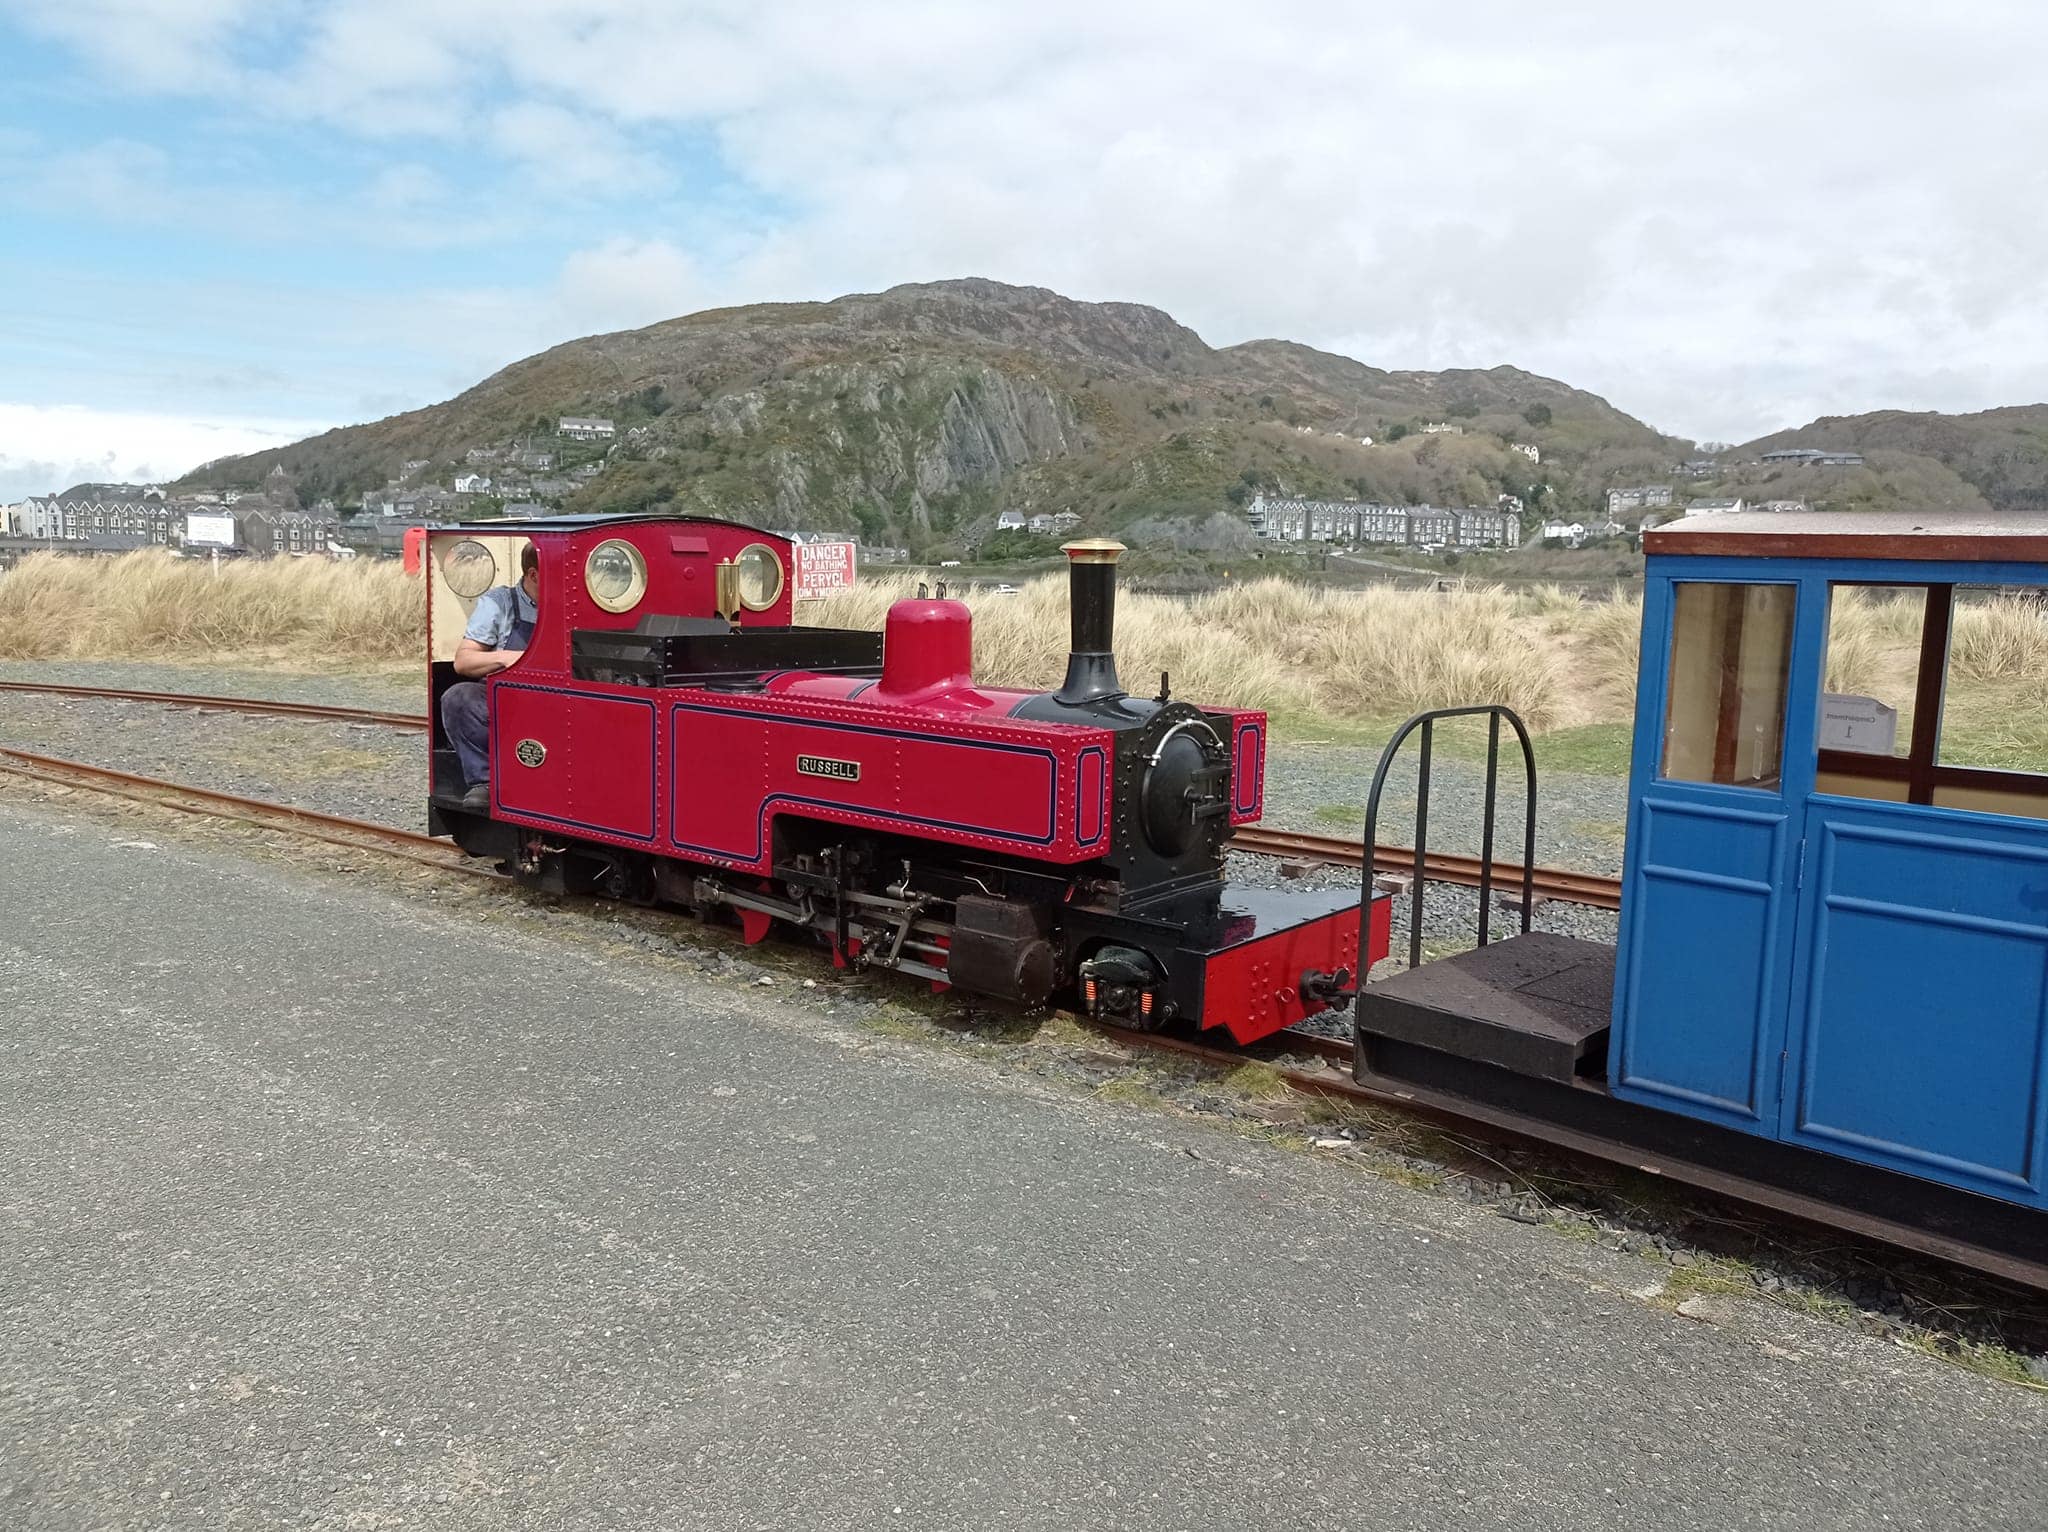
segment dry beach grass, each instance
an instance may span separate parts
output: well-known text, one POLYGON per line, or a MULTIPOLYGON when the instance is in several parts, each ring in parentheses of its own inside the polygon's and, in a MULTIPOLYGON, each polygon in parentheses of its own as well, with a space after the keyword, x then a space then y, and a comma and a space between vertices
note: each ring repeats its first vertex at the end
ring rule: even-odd
MULTIPOLYGON (((1603 743, 1586 765, 1614 770, 1613 749, 1631 712, 1642 605, 1634 594, 1593 601, 1554 586, 1326 589, 1270 579, 1237 583, 1190 600, 1123 591, 1116 620, 1120 671, 1133 690, 1152 691, 1160 670, 1171 672, 1176 695, 1265 708, 1300 730, 1375 729, 1427 706, 1504 701, 1560 742, 1591 729, 1603 743)), ((36 555, 0 578, 0 659, 266 660, 319 671, 414 658, 423 617, 420 583, 392 563, 314 559, 239 560, 221 567, 150 551, 105 560, 36 555)), ((2048 747, 2032 738, 2048 697, 2048 620, 2038 604, 1988 594, 1957 602, 1947 728, 1960 739, 1983 731, 1994 756, 1981 764, 2017 764, 2048 747)), ((1011 594, 972 591, 977 674, 992 685, 1057 685, 1069 636, 1066 581, 1046 576, 1011 594)), ((1840 691, 1881 691, 1911 673, 1919 625, 1918 604, 1881 593, 1841 591, 1836 598, 1828 685, 1840 691)), ((916 591, 915 576, 879 572, 851 592, 799 607, 800 622, 878 629, 891 602, 916 591)))
POLYGON ((314 665, 416 657, 425 611, 420 583, 394 565, 312 559, 233 560, 217 573, 206 563, 148 550, 107 560, 36 554, 0 578, 0 659, 111 658, 173 659, 281 654, 314 665))

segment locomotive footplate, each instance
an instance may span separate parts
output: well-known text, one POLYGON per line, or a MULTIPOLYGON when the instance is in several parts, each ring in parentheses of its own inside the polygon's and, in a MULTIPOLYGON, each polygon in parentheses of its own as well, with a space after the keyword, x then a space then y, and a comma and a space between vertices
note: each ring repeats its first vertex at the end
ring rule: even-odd
MULTIPOLYGON (((1226 885, 1212 915, 1187 925, 1173 967, 1200 988, 1182 1014, 1199 1017, 1203 1028, 1223 1027, 1238 1043, 1250 1043, 1345 1000, 1357 957, 1363 909, 1355 890, 1275 890, 1226 885)), ((1369 906, 1368 951, 1375 962, 1388 951, 1392 904, 1387 895, 1375 893, 1369 906)))

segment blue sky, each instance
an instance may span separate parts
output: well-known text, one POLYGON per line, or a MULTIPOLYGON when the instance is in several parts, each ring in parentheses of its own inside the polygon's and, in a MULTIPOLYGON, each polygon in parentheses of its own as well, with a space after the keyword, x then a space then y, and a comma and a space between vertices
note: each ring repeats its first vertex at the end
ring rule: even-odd
POLYGON ((1358 3, 959 3, 699 0, 0 0, 0 500, 94 476, 168 476, 212 455, 438 400, 548 343, 718 304, 804 298, 969 273, 1162 306, 1218 344, 1282 334, 1392 367, 1521 365, 1595 390, 1665 429, 1732 440, 1825 413, 1885 406, 1967 409, 2048 398, 2048 101, 2033 73, 2048 44, 2043 7, 1982 0, 1943 9, 1876 0, 1855 14, 1821 3, 1651 7, 1598 0, 1560 12, 1475 0, 1451 22, 1414 7, 1358 3))

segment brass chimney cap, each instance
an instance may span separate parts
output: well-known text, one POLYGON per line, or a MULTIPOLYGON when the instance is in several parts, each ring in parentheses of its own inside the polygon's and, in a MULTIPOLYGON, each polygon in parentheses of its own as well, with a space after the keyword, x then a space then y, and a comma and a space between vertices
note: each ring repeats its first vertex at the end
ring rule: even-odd
POLYGON ((1122 552, 1126 551, 1125 545, 1113 539, 1103 538, 1085 538, 1062 545, 1061 551, 1067 554, 1073 564, 1115 564, 1122 552))

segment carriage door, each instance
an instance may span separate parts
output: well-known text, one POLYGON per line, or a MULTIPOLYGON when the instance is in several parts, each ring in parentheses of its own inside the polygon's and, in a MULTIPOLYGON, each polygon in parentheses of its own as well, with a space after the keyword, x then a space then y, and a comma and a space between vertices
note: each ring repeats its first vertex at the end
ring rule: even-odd
POLYGON ((1649 585, 1614 1027, 1608 1067, 1616 1096, 1766 1136, 1778 1133, 1776 1096, 1793 942, 1792 874, 1797 842, 1795 814, 1807 784, 1786 782, 1787 728, 1795 691, 1792 659, 1800 588, 1792 583, 1678 579, 1649 585))
POLYGON ((2036 1205, 2047 1205, 2048 1084, 2048 736, 2039 699, 2048 676, 2048 618, 2030 593, 1939 584, 1890 586, 1832 586, 1826 685, 1821 701, 1815 785, 1804 806, 1801 932, 1780 1133, 1812 1147, 2036 1205))

